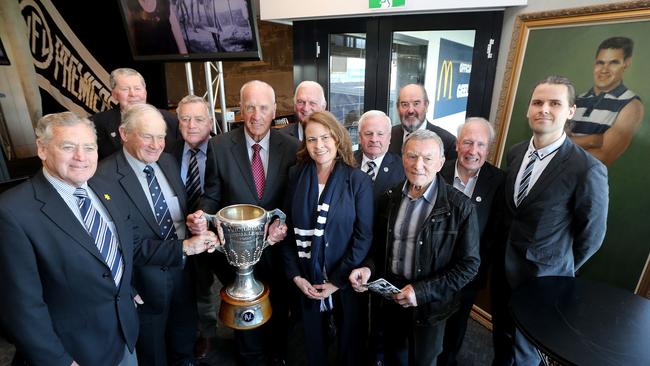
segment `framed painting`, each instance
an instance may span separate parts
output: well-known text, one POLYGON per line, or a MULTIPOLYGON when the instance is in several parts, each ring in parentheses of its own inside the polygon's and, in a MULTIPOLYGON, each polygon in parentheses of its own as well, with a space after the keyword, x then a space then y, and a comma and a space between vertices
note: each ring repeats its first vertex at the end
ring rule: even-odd
MULTIPOLYGON (((613 140, 623 145, 614 159, 606 160, 586 145, 584 147, 607 165, 609 174, 610 202, 607 233, 603 247, 581 268, 581 275, 635 291, 647 297, 650 289, 650 270, 648 266, 650 250, 650 227, 647 223, 647 209, 650 205, 650 195, 643 190, 650 185, 650 166, 647 162, 650 140, 649 113, 644 113, 647 102, 650 98, 650 61, 650 46, 647 41, 650 30, 650 1, 627 2, 519 15, 515 25, 496 117, 497 134, 494 161, 506 170, 504 156, 510 146, 531 137, 526 114, 531 93, 536 82, 549 75, 562 75, 572 80, 575 86, 580 111, 581 99, 595 92, 603 98, 613 98, 604 92, 616 94, 622 90, 635 94, 636 113, 634 122, 619 122, 624 119, 615 115, 608 126, 600 116, 594 126, 606 129, 630 123, 629 135, 625 139, 613 140), (632 47, 629 54, 621 50, 618 71, 602 66, 613 61, 603 61, 602 49, 622 48, 611 44, 612 40, 623 40, 632 47), (606 89, 604 78, 608 78, 618 89, 606 89)), ((588 134, 574 134, 578 121, 570 121, 567 129, 576 143, 576 136, 588 134)), ((606 108, 591 105, 587 108, 606 108)))

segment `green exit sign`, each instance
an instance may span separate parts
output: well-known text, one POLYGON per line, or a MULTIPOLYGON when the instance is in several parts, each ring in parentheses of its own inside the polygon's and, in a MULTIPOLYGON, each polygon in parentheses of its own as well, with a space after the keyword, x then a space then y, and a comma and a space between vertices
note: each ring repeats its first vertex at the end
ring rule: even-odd
POLYGON ((405 5, 406 0, 369 0, 369 8, 371 9, 392 8, 400 7, 404 7, 405 5))

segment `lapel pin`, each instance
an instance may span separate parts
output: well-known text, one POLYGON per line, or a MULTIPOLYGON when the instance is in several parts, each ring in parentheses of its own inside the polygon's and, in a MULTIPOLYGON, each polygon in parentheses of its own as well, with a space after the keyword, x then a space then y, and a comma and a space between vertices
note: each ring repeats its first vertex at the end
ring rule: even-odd
POLYGON ((111 132, 110 135, 111 137, 115 138, 116 136, 116 132, 111 132))
POLYGON ((476 202, 480 202, 478 203, 482 202, 482 200, 481 196, 478 196, 475 198, 476 202))
POLYGON ((383 170, 383 171, 387 173, 389 170, 389 168, 388 167, 384 167, 383 170))
POLYGON ((104 194, 105 201, 106 199, 107 201, 111 199, 110 195, 108 194, 104 194))

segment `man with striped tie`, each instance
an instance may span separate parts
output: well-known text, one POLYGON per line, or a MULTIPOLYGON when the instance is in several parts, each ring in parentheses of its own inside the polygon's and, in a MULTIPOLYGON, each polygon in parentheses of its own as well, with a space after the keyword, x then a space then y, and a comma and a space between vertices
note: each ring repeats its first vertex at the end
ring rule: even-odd
MULTIPOLYGON (((187 194, 189 212, 195 212, 198 208, 199 201, 203 192, 208 141, 210 137, 213 124, 208 103, 201 97, 193 95, 187 95, 178 103, 177 114, 179 121, 179 127, 183 140, 177 142, 169 150, 176 158, 180 167, 180 176, 184 183, 187 194)), ((196 269, 195 282, 197 302, 199 335, 196 341, 194 353, 197 358, 206 358, 215 347, 217 320, 216 311, 218 294, 212 291, 215 272, 221 281, 225 282, 226 276, 221 271, 229 270, 228 265, 215 266, 214 273, 211 264, 211 253, 205 253, 195 258, 196 269)))
POLYGON ((0 279, 0 294, 0 327, 5 335, 16 347, 14 364, 45 365, 137 365, 134 349, 138 332, 138 317, 133 300, 132 276, 134 264, 146 263, 177 267, 182 265, 183 252, 196 255, 207 248, 206 242, 215 242, 215 237, 206 236, 197 241, 176 242, 164 245, 148 240, 136 240, 134 224, 129 218, 128 200, 117 186, 101 178, 92 178, 97 166, 97 141, 93 123, 70 112, 45 115, 39 120, 36 130, 38 154, 44 166, 34 177, 0 196, 0 279))
POLYGON ((360 149, 353 154, 360 169, 368 174, 373 181, 374 197, 376 199, 388 189, 405 179, 404 171, 401 160, 399 155, 388 151, 391 141, 391 123, 390 119, 384 112, 377 110, 371 110, 364 113, 360 118, 358 123, 359 133, 359 141, 360 149))
MULTIPOLYGON (((505 273, 509 287, 512 291, 534 277, 549 276, 574 276, 576 271, 599 249, 605 236, 608 205, 608 180, 606 167, 598 160, 571 141, 564 132, 565 124, 575 113, 575 88, 569 79, 559 76, 548 76, 535 85, 527 112, 528 123, 533 132, 532 138, 513 146, 507 154, 508 170, 505 185, 505 236, 505 273)), ((536 349, 515 329, 514 344, 511 349, 516 365, 538 365, 541 361, 536 349)), ((502 364, 511 364, 508 359, 502 364)))
MULTIPOLYGON (((147 104, 137 104, 129 108, 124 115, 119 131, 123 142, 123 149, 103 160, 98 170, 99 174, 111 180, 128 196, 132 217, 138 225, 138 234, 144 238, 172 243, 189 236, 184 219, 188 211, 186 188, 180 178, 178 165, 172 154, 164 153, 166 125, 157 108, 147 104)), ((140 321, 140 334, 137 345, 138 361, 145 365, 164 365, 171 364, 190 365, 195 364, 193 348, 197 327, 197 312, 192 274, 194 266, 193 261, 187 260, 181 268, 153 265, 135 266, 133 285, 144 303, 138 306, 140 321)))

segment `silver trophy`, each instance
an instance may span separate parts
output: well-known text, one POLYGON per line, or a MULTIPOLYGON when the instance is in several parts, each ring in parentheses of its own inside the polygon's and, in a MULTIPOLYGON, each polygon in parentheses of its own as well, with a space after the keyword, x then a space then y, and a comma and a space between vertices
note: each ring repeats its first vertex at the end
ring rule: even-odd
POLYGON ((278 217, 283 225, 287 216, 279 209, 267 211, 258 206, 246 204, 230 205, 222 209, 215 215, 204 214, 207 221, 217 229, 217 234, 222 241, 222 246, 217 248, 224 253, 230 265, 236 267, 236 277, 234 282, 221 290, 221 296, 222 302, 220 307, 219 316, 223 323, 234 329, 250 329, 258 327, 265 323, 270 318, 272 311, 269 300, 269 289, 255 279, 253 275, 253 267, 259 260, 268 243, 265 238, 268 227, 273 217, 278 217))

